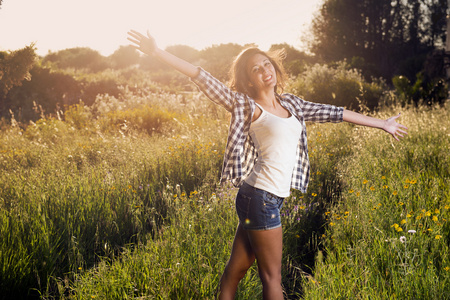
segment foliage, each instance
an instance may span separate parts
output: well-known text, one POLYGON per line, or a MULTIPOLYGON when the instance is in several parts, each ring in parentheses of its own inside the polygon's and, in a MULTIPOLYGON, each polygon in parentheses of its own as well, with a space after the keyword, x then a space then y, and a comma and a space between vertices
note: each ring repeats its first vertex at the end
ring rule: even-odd
POLYGON ((98 72, 106 69, 108 65, 106 58, 102 56, 99 52, 85 47, 78 47, 76 48, 66 49, 54 53, 50 53, 45 56, 43 60, 43 64, 49 63, 53 64, 58 68, 66 69, 65 68, 85 69, 91 72, 98 72))
POLYGON ((314 58, 307 54, 298 50, 291 46, 285 43, 281 44, 275 44, 270 47, 269 51, 273 51, 281 49, 285 49, 286 57, 283 62, 286 71, 292 76, 297 76, 305 70, 306 65, 310 65, 314 63, 314 58))
POLYGON ((423 73, 418 73, 416 80, 412 85, 409 79, 403 76, 395 76, 392 80, 397 93, 398 93, 400 101, 405 104, 415 103, 413 104, 425 103, 431 106, 433 103, 440 104, 444 104, 448 96, 448 87, 444 80, 440 78, 436 78, 431 81, 424 76, 423 73))
POLYGON ((133 65, 138 64, 140 60, 140 56, 137 50, 131 46, 119 46, 121 47, 108 57, 110 61, 112 67, 118 69, 126 68, 133 65))
MULTIPOLYGON (((410 109, 407 114, 402 114, 402 121, 409 126, 409 137, 399 144, 389 145, 383 136, 375 135, 373 131, 367 129, 359 130, 358 134, 351 134, 352 155, 343 161, 338 168, 345 179, 341 201, 326 212, 328 229, 324 236, 326 238, 324 255, 317 261, 314 276, 305 282, 305 299, 336 299, 340 298, 375 299, 388 299, 392 298, 407 299, 448 299, 448 285, 450 281, 449 241, 450 235, 449 220, 450 216, 449 179, 450 161, 444 149, 448 148, 448 139, 442 141, 442 132, 436 132, 436 128, 447 127, 448 109, 427 110, 422 107, 417 110, 410 109)), ((382 113, 382 119, 391 114, 382 113)))
MULTIPOLYGON (((125 99, 104 95, 91 107, 81 104, 68 107, 61 119, 45 117, 23 129, 12 123, 0 132, 0 235, 0 287, 3 299, 13 295, 18 299, 30 297, 80 299, 160 298, 183 297, 211 299, 228 256, 237 220, 232 205, 236 190, 217 186, 227 129, 227 114, 216 112, 210 102, 196 94, 174 95, 168 94, 140 95, 124 90, 125 99), (147 118, 156 106, 161 114, 176 118, 161 125, 161 133, 149 135, 138 117, 147 118), (101 124, 111 119, 111 115, 126 116, 128 129, 101 124)), ((449 118, 447 108, 431 109, 421 107, 402 109, 402 122, 410 128, 409 137, 394 146, 386 135, 376 130, 345 124, 308 125, 309 147, 311 163, 311 182, 307 194, 295 193, 286 201, 282 211, 284 235, 283 282, 287 299, 296 299, 301 295, 307 299, 337 298, 351 294, 380 300, 384 295, 419 296, 441 293, 450 280, 448 206, 449 159, 446 154, 448 140, 443 139, 449 118), (410 229, 417 230, 415 235, 405 233, 410 229), (436 293, 429 288, 432 283, 436 293)), ((237 298, 245 300, 262 294, 255 264, 240 285, 237 298)), ((381 108, 378 117, 385 118, 401 108, 381 108)))
POLYGON ((290 84, 287 90, 302 97, 308 101, 312 101, 322 103, 327 103, 352 109, 357 110, 363 107, 367 107, 371 109, 375 108, 383 97, 385 86, 383 82, 374 80, 371 84, 365 81, 359 71, 355 69, 349 69, 345 61, 332 66, 322 65, 316 64, 309 67, 290 84))
MULTIPOLYGON (((8 94, 4 100, 9 109, 16 113, 16 116, 19 121, 26 121, 31 120, 35 121, 41 117, 41 111, 48 113, 56 111, 63 106, 78 102, 81 97, 81 88, 80 83, 75 80, 72 76, 59 72, 55 72, 50 69, 36 64, 30 71, 31 77, 31 81, 25 81, 21 86, 15 87, 8 94), (36 111, 36 106, 40 106, 40 110, 36 111)), ((7 111, 2 111, 2 116, 6 117, 8 113, 7 111)))
POLYGON ((231 67, 232 63, 234 59, 245 47, 239 45, 237 44, 230 43, 226 44, 214 45, 205 49, 201 53, 201 58, 204 60, 199 64, 214 76, 223 82, 227 81, 229 78, 229 71, 231 67))
MULTIPOLYGON (((33 66, 35 62, 36 56, 34 45, 30 45, 22 49, 10 52, 11 53, 4 52, 0 52, 0 100, 4 97, 12 87, 21 85, 23 80, 31 80, 31 76, 29 72, 33 66)), ((3 102, 0 111, 5 109, 3 102)))
MULTIPOLYGON (((183 126, 179 126, 177 132, 181 137, 166 130, 167 135, 146 135, 144 127, 141 131, 117 129, 113 126, 103 128, 93 119, 89 108, 81 104, 67 108, 64 121, 49 117, 45 117, 30 125, 25 130, 13 125, 1 132, 0 167, 3 171, 0 176, 0 261, 1 265, 0 278, 1 300, 13 296, 18 299, 35 296, 39 293, 56 294, 56 279, 68 276, 72 279, 74 274, 91 267, 102 257, 115 257, 125 245, 144 243, 164 225, 169 225, 168 213, 173 209, 163 194, 168 182, 182 186, 188 193, 203 186, 214 186, 220 169, 224 136, 227 126, 221 126, 214 120, 202 120, 204 115, 191 113, 192 117, 183 126), (192 137, 192 141, 185 138, 186 133, 192 137)), ((172 106, 180 100, 174 96, 170 100, 167 95, 163 100, 157 99, 153 102, 160 101, 172 106)), ((206 109, 203 100, 198 100, 191 107, 206 109)), ((144 119, 149 109, 141 108, 144 119)))
POLYGON ((328 0, 323 3, 317 16, 313 21, 312 28, 311 51, 326 61, 335 61, 357 57, 362 57, 371 68, 375 67, 371 75, 377 77, 381 76, 389 80, 394 74, 402 74, 411 79, 423 68, 424 58, 423 54, 440 47, 444 44, 445 36, 447 1, 443 0, 421 0, 395 1, 387 0, 377 1, 339 0, 328 0), (406 73, 406 69, 399 69, 409 59, 415 59, 422 56, 422 60, 416 68, 406 73))

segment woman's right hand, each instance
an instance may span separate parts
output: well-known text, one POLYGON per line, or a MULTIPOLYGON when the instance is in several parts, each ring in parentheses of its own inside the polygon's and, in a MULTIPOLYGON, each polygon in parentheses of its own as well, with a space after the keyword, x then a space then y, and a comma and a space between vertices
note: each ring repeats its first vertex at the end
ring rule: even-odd
POLYGON ((155 53, 155 52, 158 48, 156 44, 155 39, 150 35, 148 31, 147 32, 147 37, 142 34, 134 30, 132 30, 128 32, 129 37, 127 39, 133 43, 134 43, 133 47, 142 52, 151 55, 155 53))
POLYGON ((144 35, 134 30, 128 31, 128 40, 133 43, 131 46, 142 52, 146 54, 152 55, 162 61, 189 77, 193 78, 197 77, 200 72, 199 68, 196 67, 190 63, 172 54, 157 47, 156 43, 153 37, 152 37, 147 30, 147 36, 144 35))

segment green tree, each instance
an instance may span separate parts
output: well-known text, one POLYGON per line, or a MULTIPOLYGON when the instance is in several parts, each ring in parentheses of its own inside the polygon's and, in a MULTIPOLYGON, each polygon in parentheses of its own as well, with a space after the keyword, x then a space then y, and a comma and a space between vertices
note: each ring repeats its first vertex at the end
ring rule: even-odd
POLYGON ((119 46, 121 47, 117 50, 111 55, 109 57, 112 66, 119 69, 128 67, 132 65, 138 64, 140 60, 140 54, 131 46, 119 46))
POLYGON ((408 72, 407 77, 413 77, 421 70, 427 53, 436 48, 442 47, 445 40, 445 18, 447 7, 447 1, 443 0, 325 0, 312 24, 312 38, 310 42, 310 48, 312 52, 325 61, 337 61, 345 59, 350 60, 354 57, 360 57, 368 64, 376 67, 371 75, 390 78, 395 74, 408 72), (411 69, 411 59, 417 60, 416 66, 411 69), (410 70, 401 70, 407 65, 410 70))
POLYGON ((220 80, 224 81, 228 79, 228 73, 234 58, 245 48, 240 45, 232 43, 216 45, 214 45, 203 50, 202 50, 200 55, 202 60, 200 64, 213 75, 220 80))
POLYGON ((97 72, 102 71, 109 67, 106 58, 102 56, 99 52, 86 47, 77 47, 63 50, 53 53, 51 53, 44 57, 43 64, 48 62, 54 65, 58 68, 65 68, 84 69, 93 72, 97 72))
POLYGON ((22 49, 10 52, 0 52, 0 99, 2 99, 2 105, 4 98, 8 92, 12 87, 21 85, 24 80, 31 80, 30 70, 33 66, 35 62, 36 56, 34 45, 30 45, 22 49))
POLYGON ((291 46, 286 43, 280 44, 274 44, 270 47, 269 51, 275 51, 280 49, 284 49, 286 56, 283 62, 285 68, 288 73, 294 76, 298 75, 304 71, 306 66, 311 64, 315 62, 315 59, 309 55, 291 46))

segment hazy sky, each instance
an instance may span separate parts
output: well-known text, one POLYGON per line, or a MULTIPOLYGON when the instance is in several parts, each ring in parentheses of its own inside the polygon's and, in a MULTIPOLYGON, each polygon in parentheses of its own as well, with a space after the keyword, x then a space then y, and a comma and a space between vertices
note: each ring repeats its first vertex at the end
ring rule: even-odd
POLYGON ((322 0, 230 0, 223 1, 203 0, 71 0, 4 0, 0 8, 0 50, 16 50, 35 42, 38 54, 44 55, 51 51, 77 47, 87 47, 97 50, 104 55, 110 55, 122 45, 128 45, 127 32, 131 28, 145 33, 148 28, 160 47, 179 44, 188 45, 200 50, 211 45, 230 42, 240 44, 255 43, 265 51, 274 43, 287 43, 297 48, 303 47, 300 39, 303 33, 309 30, 310 23, 322 0))

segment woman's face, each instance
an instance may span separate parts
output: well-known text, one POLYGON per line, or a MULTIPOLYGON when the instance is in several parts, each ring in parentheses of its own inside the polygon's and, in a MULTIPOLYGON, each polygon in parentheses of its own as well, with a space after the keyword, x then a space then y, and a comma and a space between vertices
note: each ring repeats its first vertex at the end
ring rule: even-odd
POLYGON ((277 85, 276 71, 274 67, 269 58, 264 55, 260 54, 256 54, 248 60, 247 71, 250 81, 251 85, 258 91, 269 88, 273 88, 277 85))

